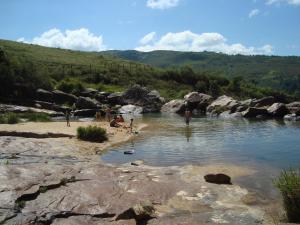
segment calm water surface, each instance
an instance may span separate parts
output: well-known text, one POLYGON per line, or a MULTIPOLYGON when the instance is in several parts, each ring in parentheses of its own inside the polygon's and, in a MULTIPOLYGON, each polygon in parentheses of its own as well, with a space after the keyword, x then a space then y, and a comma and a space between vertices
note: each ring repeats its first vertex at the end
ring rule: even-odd
POLYGON ((182 117, 175 115, 153 114, 135 118, 136 121, 150 124, 150 126, 139 134, 134 140, 123 145, 112 149, 102 156, 103 160, 109 163, 118 164, 140 159, 144 160, 148 165, 163 166, 193 164, 200 165, 210 163, 233 163, 241 165, 249 165, 258 164, 264 166, 268 165, 277 168, 284 168, 300 165, 300 122, 289 122, 274 120, 221 119, 219 118, 193 118, 190 126, 186 126, 182 117), (136 152, 132 155, 124 155, 125 150, 133 150, 136 152))

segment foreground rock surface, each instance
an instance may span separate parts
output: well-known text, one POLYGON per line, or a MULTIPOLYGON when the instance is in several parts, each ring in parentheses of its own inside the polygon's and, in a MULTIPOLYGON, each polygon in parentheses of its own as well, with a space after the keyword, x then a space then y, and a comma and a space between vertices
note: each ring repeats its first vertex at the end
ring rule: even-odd
POLYGON ((239 176, 246 175, 254 172, 237 168, 231 173, 226 170, 227 166, 209 168, 193 166, 156 168, 144 165, 134 166, 129 165, 115 166, 101 165, 95 157, 75 155, 76 150, 67 145, 62 145, 59 141, 48 139, 43 140, 18 138, 19 137, 0 137, 0 154, 1 158, 0 171, 0 224, 20 224, 24 225, 31 224, 62 224, 66 225, 83 224, 95 225, 100 224, 163 224, 167 225, 180 224, 218 224, 222 223, 233 224, 269 224, 262 206, 252 203, 248 205, 242 201, 249 194, 247 190, 235 185, 218 185, 205 182, 203 176, 209 172, 218 173, 223 171, 230 175, 233 180, 239 176))

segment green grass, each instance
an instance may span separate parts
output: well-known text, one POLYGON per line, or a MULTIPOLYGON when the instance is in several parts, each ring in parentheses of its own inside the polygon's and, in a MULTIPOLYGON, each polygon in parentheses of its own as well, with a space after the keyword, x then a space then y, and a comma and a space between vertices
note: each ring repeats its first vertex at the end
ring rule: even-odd
POLYGON ((25 119, 26 121, 33 122, 50 122, 51 120, 51 119, 47 114, 43 113, 34 113, 29 112, 27 113, 8 113, 0 114, 0 124, 15 124, 20 122, 22 120, 20 119, 25 119))
POLYGON ((283 199, 284 206, 286 213, 288 221, 291 222, 295 223, 300 222, 300 169, 289 169, 291 170, 286 170, 282 171, 278 178, 274 180, 274 182, 275 186, 279 189, 282 195, 283 199))
POLYGON ((98 142, 102 143, 103 142, 107 140, 108 140, 107 134, 105 129, 101 128, 102 127, 92 126, 91 125, 87 127, 78 127, 77 130, 77 138, 85 141, 98 142))

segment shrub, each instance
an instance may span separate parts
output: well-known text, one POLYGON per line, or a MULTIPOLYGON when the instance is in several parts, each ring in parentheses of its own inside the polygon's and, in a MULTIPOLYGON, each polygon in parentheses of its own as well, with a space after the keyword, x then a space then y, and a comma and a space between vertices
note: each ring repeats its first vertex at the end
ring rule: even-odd
POLYGON ((108 139, 107 136, 106 130, 102 128, 95 126, 91 126, 91 125, 87 127, 78 127, 77 130, 77 138, 82 140, 96 142, 103 142, 107 140, 108 139))
POLYGON ((278 178, 274 180, 274 182, 275 186, 279 189, 282 195, 283 199, 284 207, 286 212, 287 218, 289 222, 300 222, 300 169, 294 170, 291 169, 286 171, 282 171, 278 178))
POLYGON ((28 121, 37 122, 50 122, 51 120, 51 118, 45 113, 34 113, 28 112, 30 113, 25 113, 19 114, 20 119, 21 118, 28 119, 28 121))
POLYGON ((7 123, 10 124, 15 124, 19 122, 19 120, 18 116, 14 113, 8 113, 5 115, 7 123))

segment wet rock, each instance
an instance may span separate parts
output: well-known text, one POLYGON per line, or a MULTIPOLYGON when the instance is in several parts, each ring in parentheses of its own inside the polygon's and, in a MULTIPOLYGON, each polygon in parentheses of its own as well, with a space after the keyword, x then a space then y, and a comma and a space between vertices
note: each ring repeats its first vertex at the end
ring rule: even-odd
POLYGON ((141 114, 143 112, 143 108, 139 106, 132 105, 128 104, 130 105, 125 105, 120 108, 119 111, 122 114, 141 114))
POLYGON ((223 112, 220 114, 219 115, 220 118, 225 119, 232 119, 241 118, 243 117, 241 112, 239 112, 231 113, 230 111, 226 111, 224 112, 223 112))
POLYGON ((252 102, 250 106, 253 106, 257 108, 260 107, 270 106, 276 102, 276 99, 272 96, 267 96, 269 97, 265 97, 260 99, 254 99, 252 102))
POLYGON ((286 105, 286 106, 292 114, 297 114, 295 115, 300 116, 300 102, 293 102, 286 105))
POLYGON ((52 90, 54 101, 54 102, 58 104, 62 104, 67 103, 72 104, 76 103, 77 99, 78 99, 75 95, 69 94, 59 90, 54 90, 53 92, 52 90))
POLYGON ((204 176, 205 181, 210 183, 221 184, 225 184, 229 185, 233 184, 231 182, 231 178, 227 175, 223 174, 219 173, 221 174, 209 174, 204 176))
POLYGON ((273 104, 267 109, 269 114, 274 117, 279 117, 283 118, 285 115, 290 113, 288 109, 285 104, 281 103, 275 103, 273 104))
POLYGON ((139 166, 144 165, 144 161, 142 160, 137 160, 133 162, 131 162, 131 165, 135 166, 139 166))
POLYGON ((54 101, 54 97, 53 93, 52 93, 49 91, 42 89, 37 89, 36 92, 37 99, 41 101, 52 102, 54 101))
POLYGON ((100 107, 100 103, 97 101, 88 97, 84 97, 80 96, 77 101, 76 104, 76 108, 81 109, 95 109, 100 107))
POLYGON ((248 118, 254 118, 259 116, 268 117, 269 115, 268 110, 263 108, 259 108, 251 107, 246 110, 242 112, 243 117, 248 118))
POLYGON ((178 113, 179 114, 184 113, 185 109, 185 105, 184 100, 171 100, 171 101, 163 105, 161 109, 162 112, 174 113, 178 113))
POLYGON ((123 105, 124 103, 123 97, 123 93, 121 92, 115 92, 117 93, 113 93, 107 96, 107 102, 111 105, 123 105))

